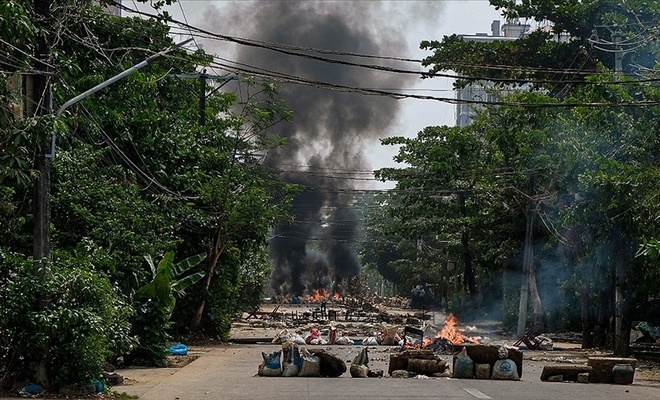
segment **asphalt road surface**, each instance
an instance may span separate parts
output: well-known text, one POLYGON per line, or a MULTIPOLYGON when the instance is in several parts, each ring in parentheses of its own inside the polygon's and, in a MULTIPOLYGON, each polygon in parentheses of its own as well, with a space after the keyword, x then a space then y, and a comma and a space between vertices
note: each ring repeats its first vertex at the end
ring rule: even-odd
MULTIPOLYGON (((127 385, 113 387, 116 392, 136 395, 145 400, 268 399, 298 400, 395 399, 487 399, 520 400, 546 399, 551 400, 569 399, 586 400, 627 399, 660 399, 660 381, 636 381, 631 385, 621 385, 541 382, 539 378, 544 365, 542 361, 524 361, 522 381, 503 381, 443 378, 420 379, 374 378, 351 378, 349 372, 337 378, 261 377, 256 375, 262 352, 268 353, 281 349, 281 346, 268 344, 242 345, 231 344, 212 347, 191 349, 191 354, 200 354, 199 358, 182 368, 174 369, 131 369, 118 371, 127 379, 127 385)), ((370 348, 370 367, 383 369, 387 375, 390 348, 379 346, 370 348)), ((348 367, 360 348, 356 346, 321 346, 346 361, 348 367)))

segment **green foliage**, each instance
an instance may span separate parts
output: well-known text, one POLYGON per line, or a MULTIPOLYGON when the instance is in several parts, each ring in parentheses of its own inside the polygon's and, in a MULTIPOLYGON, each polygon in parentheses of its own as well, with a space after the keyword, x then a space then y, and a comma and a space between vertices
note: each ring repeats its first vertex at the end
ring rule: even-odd
POLYGON ((156 267, 150 255, 144 256, 151 269, 153 277, 152 281, 138 289, 134 296, 134 300, 139 302, 154 301, 160 307, 162 307, 171 313, 173 310, 177 296, 183 296, 186 289, 193 285, 203 278, 204 272, 200 271, 189 273, 190 270, 194 268, 206 258, 206 254, 199 254, 188 258, 177 263, 173 262, 175 254, 171 251, 166 253, 156 267))
POLYGON ((114 355, 129 351, 134 344, 134 340, 129 334, 129 318, 133 311, 121 298, 108 279, 93 268, 89 260, 81 257, 62 257, 53 262, 49 276, 34 276, 32 262, 18 254, 10 253, 3 250, 0 254, 0 296, 3 300, 3 306, 0 310, 0 338, 2 342, 0 354, 3 387, 27 381, 39 381, 40 376, 34 374, 42 368, 49 384, 57 387, 61 385, 87 383, 100 376, 104 362, 114 355))
MULTIPOLYGON (((53 213, 57 245, 67 247, 88 239, 103 248, 112 261, 112 278, 118 281, 127 295, 148 283, 152 276, 141 260, 143 254, 161 253, 170 249, 184 256, 205 253, 213 255, 205 263, 209 282, 216 278, 215 263, 223 260, 222 254, 213 254, 214 241, 217 237, 224 243, 217 249, 237 248, 246 259, 264 247, 268 228, 285 215, 291 191, 276 175, 255 164, 251 154, 282 144, 280 140, 264 133, 266 128, 291 116, 278 99, 273 85, 253 83, 247 88, 248 99, 239 99, 232 93, 216 93, 208 98, 206 126, 197 124, 198 81, 174 78, 172 74, 193 72, 211 59, 200 51, 192 54, 176 49, 170 58, 161 59, 130 75, 68 110, 64 117, 70 133, 60 138, 60 158, 56 161, 53 203, 58 211, 53 213), (239 100, 243 103, 239 111, 234 111, 239 100)), ((87 28, 73 24, 67 28, 73 37, 86 37, 93 30, 98 48, 76 40, 57 52, 59 63, 65 66, 68 89, 56 87, 56 97, 60 103, 70 97, 69 91, 82 92, 172 44, 166 25, 142 19, 114 18, 84 11, 79 17, 92 21, 87 28), (108 61, 105 48, 118 49, 108 61), (141 49, 135 43, 150 43, 141 49)), ((160 314, 155 319, 165 320, 172 311, 178 327, 189 321, 195 309, 190 303, 216 295, 202 290, 189 294, 171 310, 150 303, 145 307, 160 314)), ((168 336, 168 323, 151 323, 148 334, 159 344, 168 336)), ((222 305, 228 315, 238 309, 228 302, 222 305)), ((141 337, 149 321, 137 321, 141 337)), ((201 266, 187 279, 198 278, 202 271, 201 266)), ((240 268, 240 260, 226 268, 240 268)), ((228 280, 224 284, 235 285, 238 281, 228 280)), ((155 363, 163 359, 155 352, 155 363)))
MULTIPOLYGON (((456 131, 479 139, 481 151, 475 163, 457 151, 442 151, 451 144, 419 135, 419 143, 395 137, 385 143, 403 145, 397 160, 407 162, 412 168, 380 172, 383 179, 398 181, 397 189, 433 187, 422 180, 435 154, 441 154, 444 162, 438 163, 438 182, 459 184, 471 189, 462 212, 449 201, 440 209, 432 199, 397 193, 392 215, 407 213, 404 220, 422 221, 447 215, 438 225, 422 225, 431 232, 445 234, 463 232, 463 248, 476 255, 477 273, 482 282, 492 279, 498 269, 520 271, 526 205, 531 202, 538 222, 533 232, 535 272, 539 274, 537 288, 557 326, 575 326, 576 309, 557 311, 555 304, 582 302, 584 333, 588 334, 594 322, 607 327, 611 309, 603 299, 612 298, 614 268, 622 265, 625 272, 625 319, 633 318, 630 305, 658 295, 651 282, 657 282, 658 194, 658 111, 650 106, 606 107, 594 105, 657 101, 660 95, 656 88, 637 79, 641 76, 654 79, 657 75, 658 46, 648 28, 656 22, 660 12, 657 2, 640 1, 527 1, 491 0, 505 17, 549 22, 554 34, 570 34, 569 40, 557 41, 551 33, 540 29, 518 40, 483 42, 464 40, 457 36, 444 37, 442 41, 423 41, 421 47, 435 52, 422 63, 429 68, 429 76, 451 70, 463 75, 456 85, 482 84, 502 102, 525 105, 518 107, 497 105, 483 107, 472 126, 456 131), (635 74, 613 74, 615 56, 610 46, 616 32, 622 36, 623 71, 635 74), (558 76, 567 65, 579 66, 580 74, 558 76), (585 106, 557 107, 563 102, 585 106), (601 45, 586 48, 582 45, 596 41, 601 45), (634 49, 626 45, 636 37, 634 49), (525 91, 511 92, 523 84, 525 91)), ((504 291, 505 311, 515 308, 515 292, 504 291)), ((399 262, 412 275, 419 262, 412 258, 399 262)), ((534 313, 540 314, 535 302, 534 313)))
POLYGON ((133 331, 138 338, 139 345, 128 357, 130 363, 145 365, 164 365, 167 348, 167 343, 170 337, 166 330, 171 324, 170 320, 176 303, 176 296, 182 297, 188 288, 204 277, 204 271, 190 272, 207 257, 203 254, 192 256, 174 264, 174 252, 170 251, 165 254, 156 267, 150 255, 144 256, 151 269, 153 276, 151 281, 137 290, 133 299, 137 315, 133 323, 133 331))
POLYGON ((261 248, 250 253, 241 263, 239 275, 240 279, 240 283, 238 293, 238 299, 239 311, 248 311, 260 306, 263 301, 263 288, 270 277, 271 269, 269 256, 265 248, 261 248))
MULTIPOLYGON (((174 74, 195 73, 212 59, 201 50, 194 53, 179 48, 71 107, 56 121, 51 117, 15 119, 13 103, 21 94, 8 88, 6 74, 0 78, 0 245, 28 254, 31 248, 33 161, 35 139, 57 132, 57 157, 53 161, 51 198, 54 253, 62 257, 90 259, 91 268, 119 287, 124 299, 131 299, 140 287, 138 312, 132 319, 134 333, 141 338, 139 351, 130 353, 136 363, 161 364, 173 317, 178 327, 190 319, 196 308, 190 305, 202 299, 220 299, 226 296, 241 297, 245 303, 214 301, 215 312, 223 315, 221 327, 214 325, 207 309, 205 315, 211 331, 228 331, 226 317, 261 297, 260 281, 266 269, 262 259, 268 229, 287 214, 294 188, 281 182, 277 175, 256 164, 255 154, 284 144, 282 139, 265 133, 269 127, 292 116, 277 97, 275 85, 254 80, 240 90, 247 98, 216 91, 207 98, 207 125, 198 126, 199 81, 175 78, 174 74), (142 255, 163 254, 168 250, 191 260, 170 266, 174 276, 156 271, 155 279, 142 255), (212 282, 219 276, 221 281, 191 294, 184 290, 205 275, 212 282), (215 256, 202 262, 200 253, 215 256), (222 244, 213 252, 217 237, 222 244), (248 266, 257 257, 260 262, 248 266)), ((35 19, 24 2, 11 1, 0 4, 0 38, 20 48, 23 53, 1 42, 0 50, 15 57, 17 63, 2 70, 43 70, 32 57, 37 38, 46 40, 58 72, 53 82, 53 108, 174 44, 166 22, 138 18, 122 18, 106 15, 89 2, 65 1, 51 3, 52 25, 31 26, 35 19)), ((112 350, 113 358, 126 352, 112 350)), ((158 8, 170 0, 152 3, 158 8)), ((95 343, 86 343, 92 353, 95 343)))
POLYGON ((393 268, 401 283, 408 288, 418 284, 429 283, 450 298, 455 290, 477 294, 479 281, 486 282, 491 280, 493 270, 501 269, 511 250, 511 241, 497 239, 512 236, 511 208, 506 204, 505 193, 497 184, 504 180, 496 174, 503 168, 496 163, 504 158, 491 143, 487 142, 479 127, 462 128, 444 127, 426 127, 416 138, 395 137, 384 140, 384 144, 401 146, 396 160, 411 166, 406 168, 384 168, 375 173, 379 179, 397 181, 395 193, 375 202, 365 215, 367 237, 377 244, 367 246, 363 251, 364 261, 374 264, 384 273, 393 268))
POLYGON ((26 1, 14 0, 5 0, 0 5, 0 36, 3 40, 0 44, 0 52, 7 57, 0 61, 0 66, 3 71, 15 71, 32 63, 34 61, 26 59, 24 53, 33 54, 34 50, 34 41, 37 34, 38 30, 31 18, 31 12, 30 8, 25 6, 26 1))
POLYGON ((63 248, 76 248, 80 242, 89 242, 104 249, 111 262, 106 263, 111 278, 122 286, 123 292, 128 294, 152 276, 145 263, 142 255, 162 251, 175 245, 177 241, 174 232, 179 226, 178 222, 170 220, 160 207, 142 196, 137 179, 133 173, 115 165, 106 166, 107 149, 97 150, 84 143, 78 143, 71 151, 60 151, 54 164, 52 201, 53 241, 55 246, 63 248))

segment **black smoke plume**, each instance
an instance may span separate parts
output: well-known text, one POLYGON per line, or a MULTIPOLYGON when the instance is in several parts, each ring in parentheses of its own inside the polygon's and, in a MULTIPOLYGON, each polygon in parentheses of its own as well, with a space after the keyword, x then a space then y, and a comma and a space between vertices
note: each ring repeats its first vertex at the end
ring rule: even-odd
MULTIPOLYGON (((340 292, 342 281, 358 274, 361 269, 354 248, 360 233, 358 216, 355 210, 356 190, 361 181, 346 179, 346 172, 365 170, 370 168, 365 152, 374 146, 379 146, 377 139, 397 134, 388 130, 396 120, 400 103, 390 98, 327 90, 308 86, 285 83, 279 88, 279 94, 294 113, 293 124, 278 125, 276 133, 288 139, 287 145, 270 152, 264 162, 266 166, 284 171, 283 178, 287 181, 303 185, 305 189, 295 200, 293 210, 296 222, 275 227, 269 246, 274 269, 271 284, 276 293, 288 295, 308 293, 316 288, 340 292)), ((427 7, 415 10, 420 2, 354 1, 265 1, 261 2, 222 2, 223 6, 208 14, 208 19, 215 21, 213 30, 241 37, 267 42, 370 55, 405 56, 410 50, 403 33, 412 24, 437 12, 437 3, 423 2, 427 7)), ((411 85, 417 77, 413 76, 324 62, 240 45, 233 57, 237 62, 306 79, 350 86, 393 90, 411 85)), ((375 64, 401 67, 385 60, 336 55, 326 55, 331 58, 365 64, 375 64)), ((418 65, 405 64, 406 69, 421 69, 418 65)))

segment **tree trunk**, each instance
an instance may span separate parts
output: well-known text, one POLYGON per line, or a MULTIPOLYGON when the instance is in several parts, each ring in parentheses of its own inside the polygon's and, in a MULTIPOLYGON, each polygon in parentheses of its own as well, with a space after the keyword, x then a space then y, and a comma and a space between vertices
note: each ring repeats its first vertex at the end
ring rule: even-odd
POLYGON ((534 315, 534 328, 539 332, 546 332, 546 321, 543 307, 541 298, 538 289, 536 279, 536 263, 531 262, 529 272, 529 287, 532 304, 532 307, 534 315))
POLYGON ((609 320, 608 316, 611 308, 610 305, 610 297, 607 290, 604 289, 599 292, 599 301, 596 321, 596 325, 594 328, 594 346, 601 348, 606 347, 607 345, 608 332, 611 332, 609 324, 609 320))
POLYGON ((624 357, 628 355, 630 336, 630 330, 632 322, 632 306, 634 298, 634 276, 630 276, 631 267, 635 260, 634 251, 627 250, 637 248, 625 238, 621 236, 621 231, 617 230, 613 241, 617 256, 615 259, 615 322, 614 355, 624 357))
POLYGON ((626 357, 629 351, 630 335, 630 331, 632 323, 633 288, 629 287, 626 281, 626 277, 630 270, 624 263, 622 266, 617 268, 615 286, 615 324, 614 351, 614 356, 626 357))
POLYGON ((620 330, 615 337, 614 348, 614 355, 621 357, 627 357, 629 352, 630 334, 631 326, 632 326, 630 303, 627 298, 621 308, 620 330))
MULTIPOLYGON (((466 226, 461 236, 461 243, 463 247, 463 255, 465 278, 466 288, 467 288, 472 299, 476 298, 478 290, 476 283, 476 279, 473 268, 472 261, 473 258, 469 249, 469 238, 466 226)), ((462 216, 467 217, 466 202, 465 195, 461 192, 459 195, 459 204, 462 216)))
MULTIPOLYGON (((213 275, 219 261, 219 259, 227 246, 227 242, 223 240, 222 235, 218 234, 211 253, 209 264, 204 280, 204 290, 206 294, 210 287, 213 275)), ((206 304, 206 299, 202 298, 194 314, 189 326, 191 330, 196 330, 200 327, 202 318, 206 304)))
MULTIPOLYGON (((530 273, 533 263, 533 234, 535 211, 533 200, 531 198, 527 201, 526 224, 526 232, 525 236, 524 249, 522 273, 522 278, 520 294, 519 310, 517 330, 517 336, 521 336, 525 333, 526 328, 528 301, 530 286, 530 273)), ((533 193, 534 181, 532 180, 530 193, 533 193)), ((536 317, 536 308, 535 315, 536 317)))
POLYGON ((582 286, 580 300, 581 298, 581 313, 582 335, 581 348, 586 349, 593 348, 594 344, 591 329, 591 317, 589 305, 589 294, 590 296, 589 288, 585 285, 582 286))

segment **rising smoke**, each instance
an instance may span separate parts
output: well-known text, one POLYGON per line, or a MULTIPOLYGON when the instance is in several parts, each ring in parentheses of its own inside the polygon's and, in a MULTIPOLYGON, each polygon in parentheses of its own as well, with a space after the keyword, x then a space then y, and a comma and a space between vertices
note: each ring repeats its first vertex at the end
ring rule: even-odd
MULTIPOLYGON (((360 231, 354 203, 356 197, 352 191, 360 181, 345 179, 347 172, 370 169, 366 153, 370 147, 379 146, 377 139, 396 134, 389 129, 396 121, 400 104, 395 99, 326 90, 303 85, 283 84, 278 93, 294 113, 293 124, 281 124, 272 132, 287 138, 287 145, 269 153, 264 162, 266 166, 286 171, 282 176, 287 181, 303 185, 306 189, 294 200, 295 223, 275 227, 269 246, 274 269, 271 284, 277 294, 300 295, 315 289, 324 289, 340 292, 342 281, 360 273, 360 264, 353 248, 360 231), (301 174, 291 170, 306 172, 301 174)), ((256 2, 221 2, 222 6, 207 13, 207 22, 214 31, 262 41, 369 55, 391 55, 406 56, 410 51, 404 32, 422 20, 438 14, 439 2, 349 1, 262 1, 256 2)), ((350 86, 394 90, 411 85, 417 77, 306 59, 258 48, 238 47, 233 58, 238 62, 307 79, 350 86)), ((395 66, 391 62, 336 55, 328 57, 362 63, 395 66)), ((420 69, 418 65, 406 64, 406 69, 420 69)))

